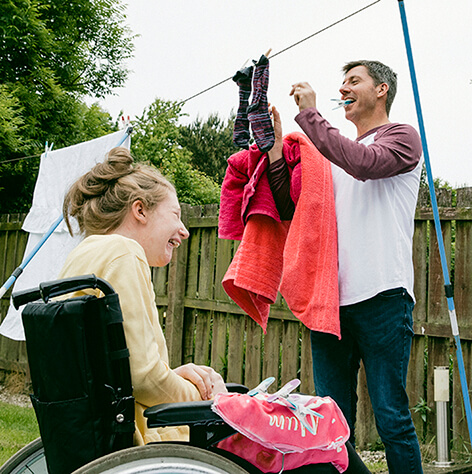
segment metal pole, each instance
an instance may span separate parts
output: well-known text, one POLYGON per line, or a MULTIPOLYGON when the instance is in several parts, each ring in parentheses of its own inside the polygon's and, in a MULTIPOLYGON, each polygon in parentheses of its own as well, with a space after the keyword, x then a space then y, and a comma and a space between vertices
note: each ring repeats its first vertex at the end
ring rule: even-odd
POLYGON ((427 143, 416 75, 404 4, 403 0, 398 0, 408 61, 416 108, 420 133, 423 149, 424 158, 427 175, 436 232, 445 286, 445 292, 448 304, 449 314, 452 332, 455 341, 458 366, 465 409, 470 441, 472 442, 472 412, 460 340, 457 319, 454 305, 452 284, 450 282, 448 268, 444 246, 434 185, 427 143))

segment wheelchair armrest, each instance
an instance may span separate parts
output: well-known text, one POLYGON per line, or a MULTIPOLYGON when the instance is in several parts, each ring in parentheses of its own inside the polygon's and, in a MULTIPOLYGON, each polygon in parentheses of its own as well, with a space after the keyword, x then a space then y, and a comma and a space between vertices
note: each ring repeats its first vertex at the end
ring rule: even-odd
POLYGON ((148 427, 153 428, 167 426, 173 426, 202 424, 206 425, 224 423, 222 419, 215 413, 211 410, 212 400, 206 401, 185 402, 171 403, 167 403, 154 406, 146 409, 144 415, 147 419, 147 423, 148 427))
POLYGON ((40 283, 39 287, 19 291, 12 294, 13 305, 17 310, 21 306, 40 299, 47 303, 49 299, 55 297, 81 290, 90 288, 94 289, 98 288, 106 295, 113 294, 115 289, 106 281, 97 277, 93 274, 85 275, 40 283))
POLYGON ((237 432, 230 426, 226 424, 222 418, 211 410, 212 400, 208 401, 184 402, 160 404, 145 410, 144 415, 147 419, 147 427, 152 428, 186 425, 190 427, 189 445, 207 449, 229 436, 237 432))
MULTIPOLYGON (((147 424, 149 428, 153 428, 166 426, 195 425, 224 423, 222 419, 215 413, 211 410, 212 400, 206 401, 182 402, 161 404, 145 409, 144 416, 148 419, 147 424)), ((243 385, 235 383, 227 383, 226 386, 229 392, 248 393, 248 388, 243 385)))

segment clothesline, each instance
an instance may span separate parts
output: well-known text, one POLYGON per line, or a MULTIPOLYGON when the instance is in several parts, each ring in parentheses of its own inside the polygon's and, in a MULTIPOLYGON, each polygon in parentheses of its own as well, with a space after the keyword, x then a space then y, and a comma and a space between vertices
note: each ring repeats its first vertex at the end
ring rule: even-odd
POLYGON ((1 161, 0 164, 9 163, 22 160, 41 157, 41 156, 43 152, 40 153, 28 156, 22 157, 6 160, 1 161))
MULTIPOLYGON (((269 57, 272 59, 310 39, 320 34, 367 9, 380 2, 382 0, 375 0, 375 1, 342 18, 317 31, 306 37, 273 54, 269 57)), ((223 84, 232 79, 232 75, 207 88, 191 96, 184 100, 178 102, 173 105, 172 108, 176 108, 201 95, 223 84)), ((34 155, 2 161, 1 160, 0 164, 9 163, 26 159, 36 158, 42 155, 40 154, 34 155)))
MULTIPOLYGON (((325 31, 350 18, 380 2, 382 0, 376 0, 370 4, 346 16, 341 19, 334 22, 310 35, 275 53, 270 56, 270 60, 277 56, 300 44, 325 31)), ((191 96, 186 99, 179 102, 175 104, 175 107, 182 105, 191 100, 215 88, 232 79, 232 76, 231 76, 191 96)))

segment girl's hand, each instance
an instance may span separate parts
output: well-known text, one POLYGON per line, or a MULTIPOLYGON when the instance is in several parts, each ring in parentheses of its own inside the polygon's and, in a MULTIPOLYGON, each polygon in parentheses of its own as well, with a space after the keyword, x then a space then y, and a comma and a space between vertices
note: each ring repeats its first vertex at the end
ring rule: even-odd
POLYGON ((275 137, 274 145, 268 153, 269 160, 271 163, 283 157, 283 139, 281 118, 275 106, 270 106, 269 110, 273 118, 273 125, 275 137))
POLYGON ((198 389, 203 400, 208 400, 213 398, 216 393, 223 392, 227 392, 223 379, 215 370, 210 367, 197 365, 190 363, 176 368, 174 372, 178 375, 194 384, 198 389))

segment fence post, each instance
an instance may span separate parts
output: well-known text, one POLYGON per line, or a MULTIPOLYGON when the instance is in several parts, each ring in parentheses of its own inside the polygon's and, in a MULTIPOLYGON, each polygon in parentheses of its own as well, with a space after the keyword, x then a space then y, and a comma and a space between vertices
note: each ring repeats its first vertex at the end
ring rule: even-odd
MULTIPOLYGON (((166 329, 165 333, 168 349, 170 366, 174 368, 182 364, 182 352, 184 329, 184 311, 185 307, 184 300, 187 269, 188 249, 188 240, 184 240, 178 250, 174 252, 169 268, 168 279, 168 303, 166 317, 166 329)), ((186 204, 181 204, 182 216, 182 222, 187 226, 190 205, 186 204)))

